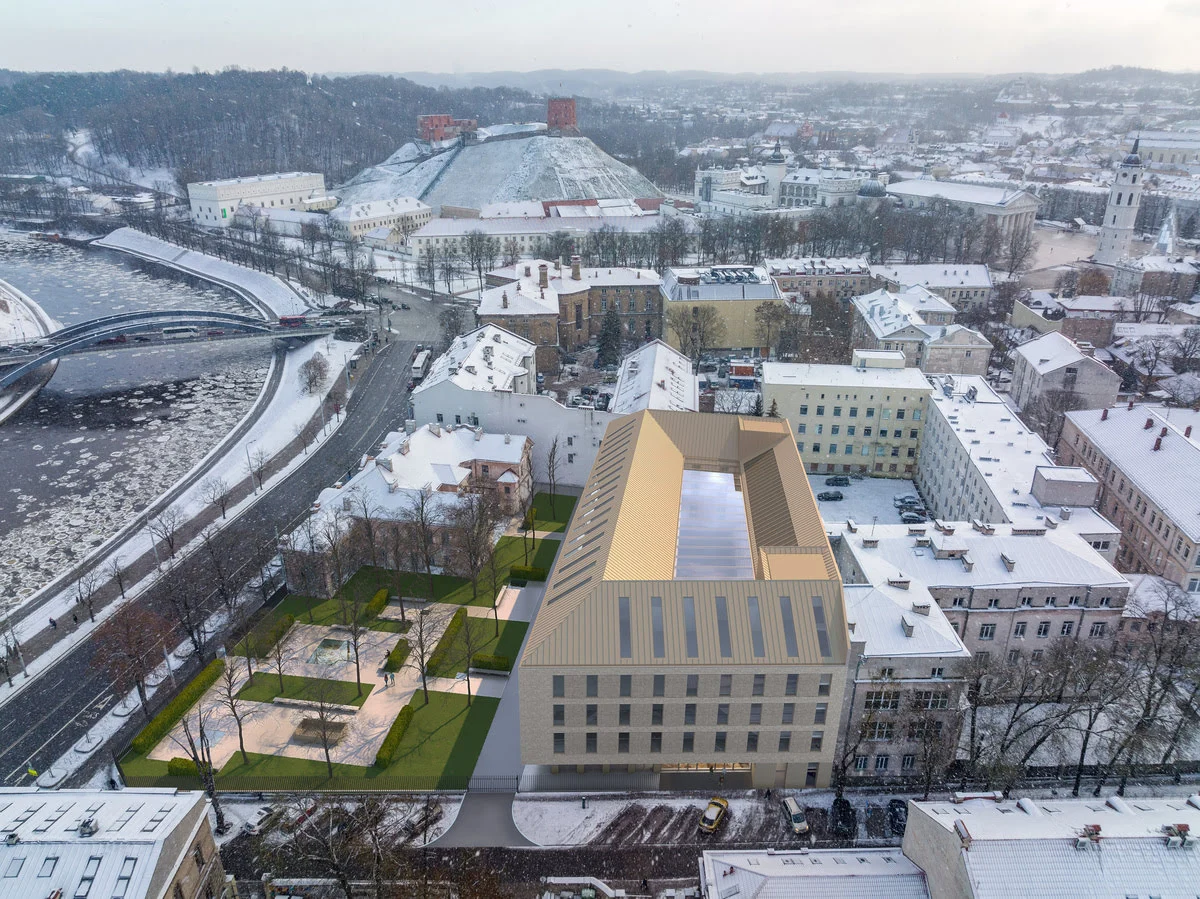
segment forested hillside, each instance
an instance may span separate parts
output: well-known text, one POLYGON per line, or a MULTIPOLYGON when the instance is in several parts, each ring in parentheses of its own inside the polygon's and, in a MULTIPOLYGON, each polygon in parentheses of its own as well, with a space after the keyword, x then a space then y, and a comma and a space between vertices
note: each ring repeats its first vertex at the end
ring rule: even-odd
POLYGON ((214 74, 154 74, 133 72, 48 74, 0 73, 0 171, 57 171, 69 150, 64 135, 83 129, 90 131, 96 153, 142 169, 173 169, 180 185, 199 179, 298 169, 322 171, 330 184, 338 183, 368 165, 381 161, 406 141, 415 137, 417 114, 435 112, 478 118, 481 124, 544 118, 544 106, 522 90, 476 88, 452 90, 423 87, 401 78, 378 76, 310 77, 300 72, 230 70, 214 74))

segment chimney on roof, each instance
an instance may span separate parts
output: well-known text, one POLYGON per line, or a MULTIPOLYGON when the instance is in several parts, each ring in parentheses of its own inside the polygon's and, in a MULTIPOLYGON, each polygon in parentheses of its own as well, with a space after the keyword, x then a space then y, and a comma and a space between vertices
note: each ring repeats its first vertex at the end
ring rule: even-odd
POLYGON ((539 275, 539 287, 545 289, 548 285, 548 266, 545 262, 538 265, 539 275))
POLYGON ((1165 426, 1161 428, 1160 435, 1158 436, 1163 437, 1167 436, 1168 428, 1165 426))
POLYGON ((527 264, 524 268, 524 273, 525 277, 531 277, 531 266, 527 264))
POLYGON ((1144 429, 1151 429, 1154 423, 1153 419, 1148 417, 1144 425, 1144 429))
POLYGON ((1108 414, 1108 409, 1106 408, 1102 410, 1101 419, 1099 420, 1103 421, 1107 420, 1108 414))
POLYGON ((1184 434, 1185 438, 1191 438, 1192 426, 1188 425, 1185 429, 1185 433, 1184 434))
POLYGON ((504 441, 506 445, 510 444, 511 442, 511 435, 507 433, 504 436, 504 441))
POLYGON ((581 259, 579 255, 571 255, 571 279, 577 281, 581 280, 581 259))
POLYGON ((1161 450, 1162 442, 1162 437, 1156 438, 1153 450, 1157 451, 1161 450))
POLYGON ((506 290, 502 294, 502 308, 508 309, 509 303, 506 290))
POLYGON ((1015 559, 1001 552, 1001 560, 1007 571, 1012 572, 1015 568, 1015 559))
POLYGON ((1132 411, 1134 407, 1134 401, 1135 400, 1131 399, 1128 404, 1127 411, 1132 411))

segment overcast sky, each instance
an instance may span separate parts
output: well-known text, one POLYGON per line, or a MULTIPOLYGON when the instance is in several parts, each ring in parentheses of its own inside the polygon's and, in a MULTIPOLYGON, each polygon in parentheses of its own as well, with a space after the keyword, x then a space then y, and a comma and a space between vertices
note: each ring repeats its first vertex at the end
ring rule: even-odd
POLYGON ((0 66, 23 70, 215 70, 231 64, 249 68, 286 67, 314 72, 385 71, 469 72, 555 68, 692 69, 727 72, 861 71, 866 72, 1068 72, 1119 64, 1178 70, 1200 69, 1200 0, 822 0, 606 0, 586 5, 554 0, 439 1, 435 0, 113 0, 0 0, 0 66))

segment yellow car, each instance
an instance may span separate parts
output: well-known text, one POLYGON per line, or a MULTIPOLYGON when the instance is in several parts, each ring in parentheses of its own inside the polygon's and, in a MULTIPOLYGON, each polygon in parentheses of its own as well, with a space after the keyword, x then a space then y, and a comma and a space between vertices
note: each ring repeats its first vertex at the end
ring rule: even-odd
POLYGON ((714 833, 723 822, 728 811, 728 802, 722 798, 715 797, 710 800, 703 813, 699 823, 699 830, 704 833, 714 833))

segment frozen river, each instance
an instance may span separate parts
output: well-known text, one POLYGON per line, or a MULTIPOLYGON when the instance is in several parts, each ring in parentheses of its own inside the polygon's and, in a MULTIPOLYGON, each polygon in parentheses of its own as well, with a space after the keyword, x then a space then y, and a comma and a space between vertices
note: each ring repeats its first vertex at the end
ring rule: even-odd
MULTIPOLYGON (((272 352, 266 341, 237 341, 181 346, 135 347, 65 358, 47 387, 15 417, 0 427, 0 598, 26 598, 121 528, 195 465, 247 413, 264 384, 272 352)), ((185 277, 164 276, 112 251, 81 250, 0 231, 0 277, 33 298, 50 316, 67 325, 106 314, 147 309, 184 308, 244 312, 253 311, 231 292, 185 277)))

